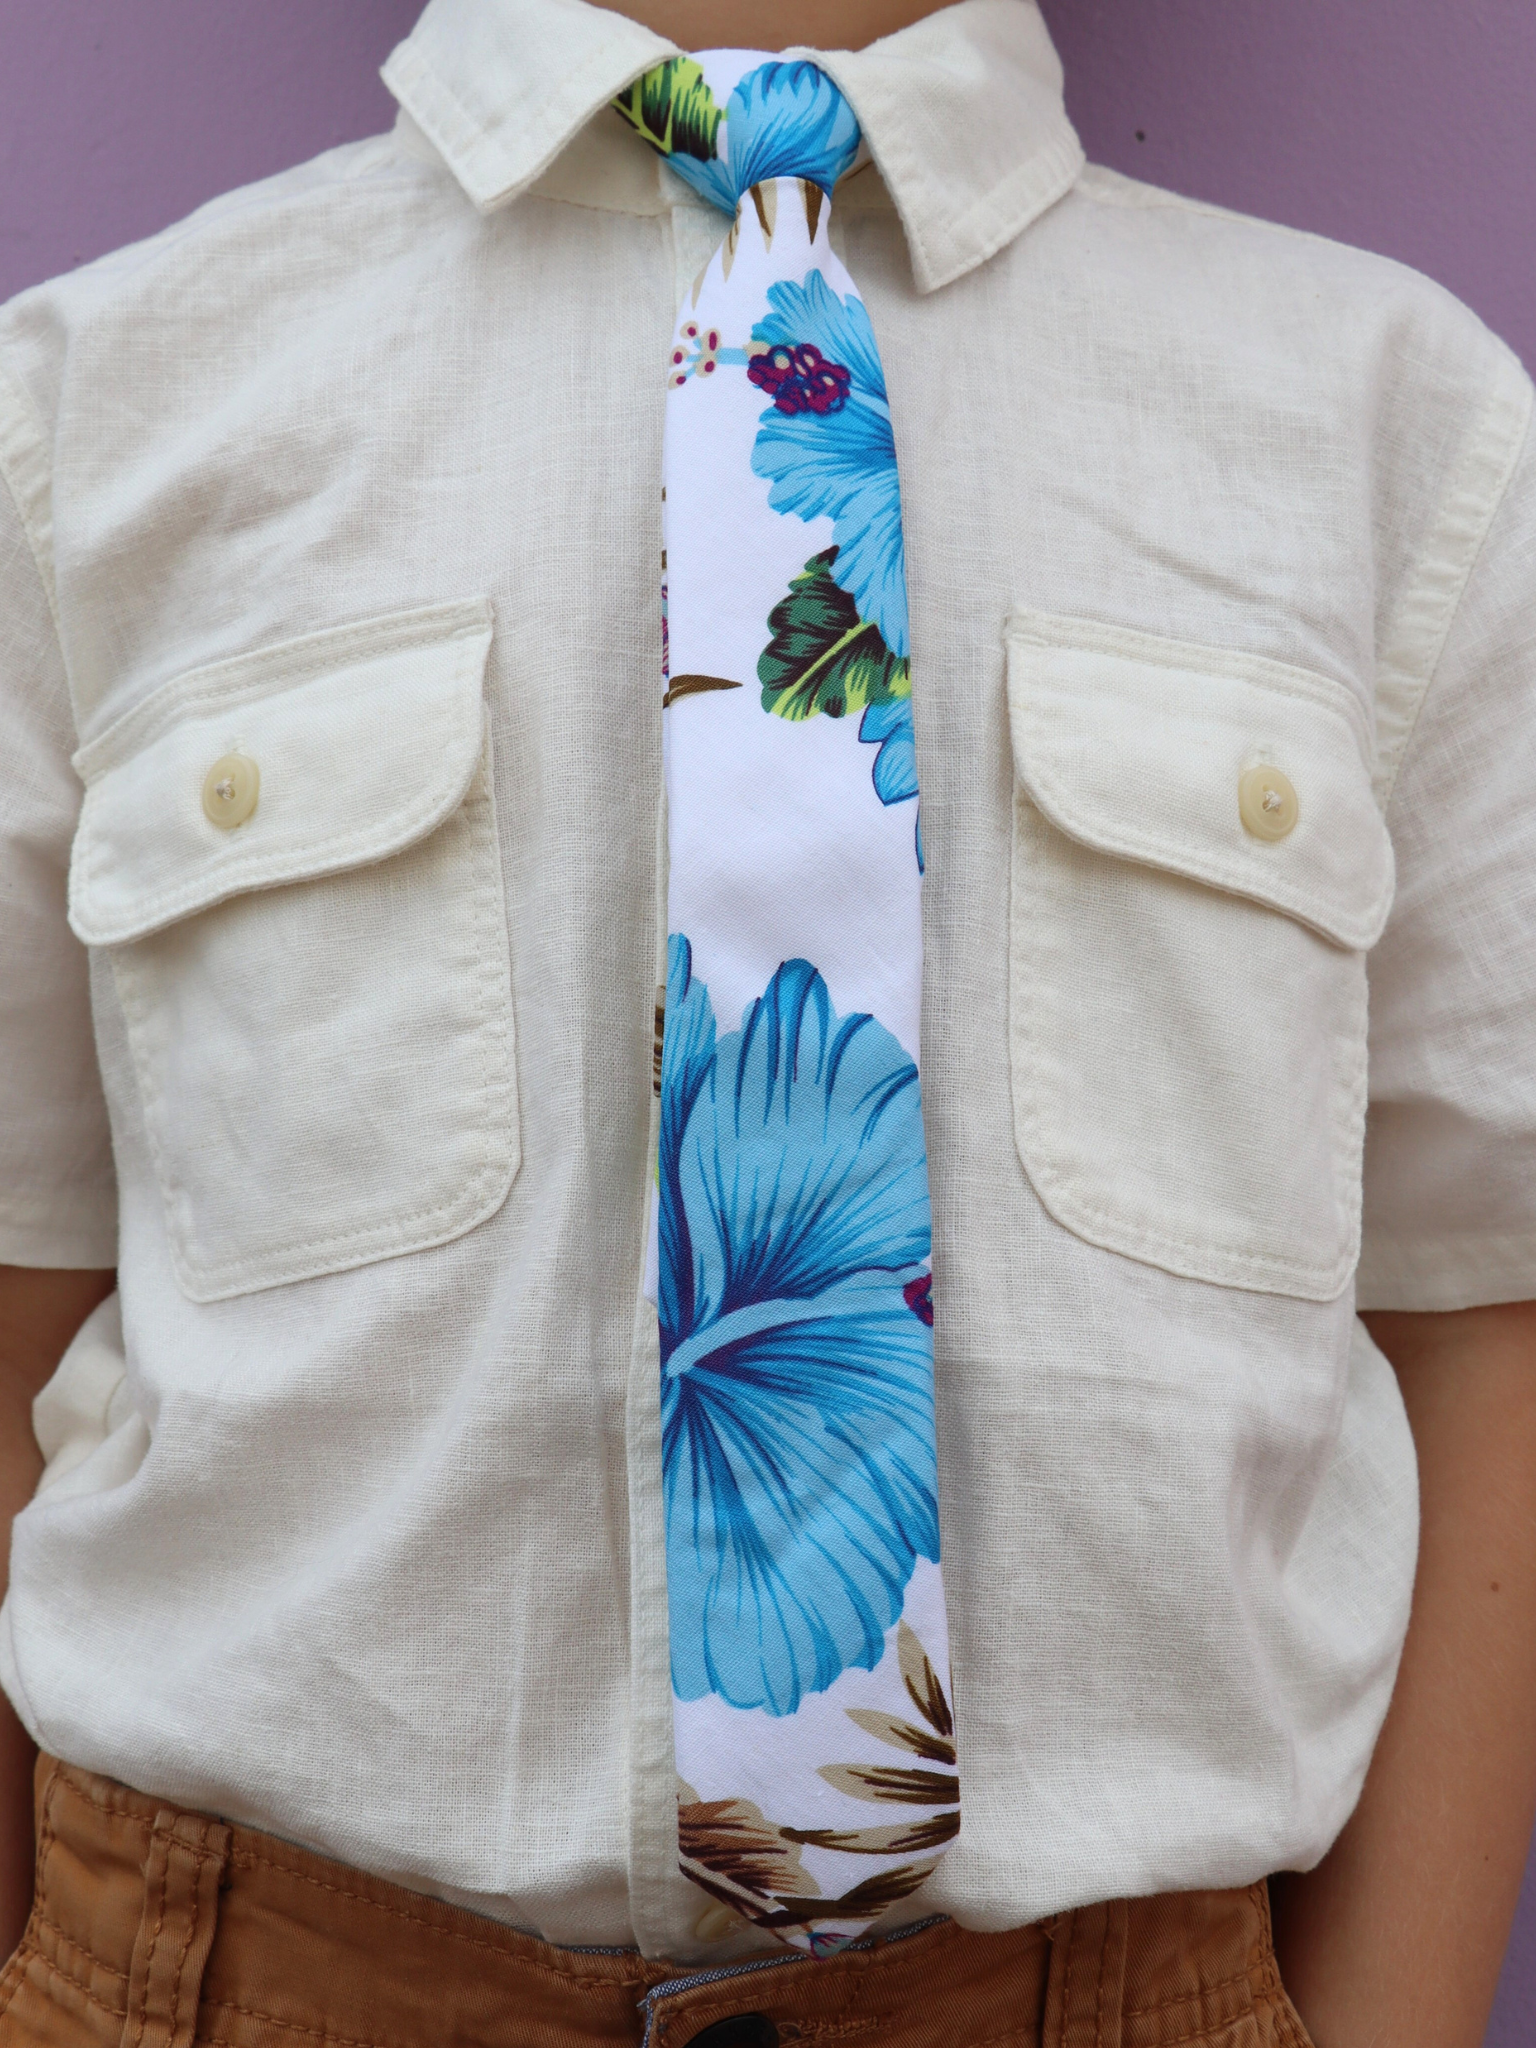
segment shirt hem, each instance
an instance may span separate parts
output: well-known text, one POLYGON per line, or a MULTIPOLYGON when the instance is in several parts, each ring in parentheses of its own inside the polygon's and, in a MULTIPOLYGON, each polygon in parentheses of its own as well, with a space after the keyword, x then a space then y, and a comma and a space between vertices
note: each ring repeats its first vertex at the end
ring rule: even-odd
POLYGON ((43 1208, 32 1214, 0 1214, 0 1264, 58 1270, 105 1270, 115 1267, 118 1256, 118 1232, 116 1214, 104 1211, 91 1222, 81 1223, 78 1204, 66 1222, 43 1208))
POLYGON ((1356 1287, 1356 1309, 1425 1312, 1452 1312, 1467 1308, 1536 1299, 1536 1234, 1483 1239, 1451 1245, 1397 1243, 1373 1246, 1362 1260, 1356 1287))

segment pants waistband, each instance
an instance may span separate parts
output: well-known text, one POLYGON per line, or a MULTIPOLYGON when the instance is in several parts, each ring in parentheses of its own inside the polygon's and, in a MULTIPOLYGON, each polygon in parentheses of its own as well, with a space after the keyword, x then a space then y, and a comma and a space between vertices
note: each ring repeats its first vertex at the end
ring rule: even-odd
POLYGON ((788 1955, 687 1974, 632 1951, 567 1950, 239 1826, 184 1810, 43 1756, 37 1774, 38 1863, 35 1906, 22 1943, 0 1976, 0 2048, 443 2048, 775 2048, 790 2042, 859 2048, 1197 2048, 1200 2043, 1307 2048, 1275 1970, 1265 1886, 1094 1905, 1004 1934, 971 1933, 946 1918, 819 1960, 788 1955))

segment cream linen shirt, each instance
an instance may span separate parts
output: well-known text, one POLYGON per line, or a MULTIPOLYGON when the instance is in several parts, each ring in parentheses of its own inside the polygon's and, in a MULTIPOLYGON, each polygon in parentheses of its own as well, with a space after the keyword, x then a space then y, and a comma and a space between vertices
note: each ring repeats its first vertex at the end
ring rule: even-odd
MULTIPOLYGON (((120 1269, 37 1409, 49 1473, 16 1529, 0 1673, 30 1730, 63 1757, 569 1942, 705 1957, 675 1858, 653 1311, 641 1300, 659 945, 659 490, 665 354, 677 303, 723 228, 604 106, 668 45, 577 0, 435 0, 385 72, 405 111, 396 130, 219 201, 155 239, 17 298, 0 325, 0 1259, 120 1269), (208 771, 233 752, 258 766, 258 807, 236 830, 204 816, 208 771)), ((1536 1294, 1536 475, 1529 382, 1508 352, 1441 290, 1395 265, 1083 168, 1033 0, 968 0, 860 53, 825 59, 862 122, 871 161, 838 190, 834 235, 867 300, 889 381, 904 487, 926 851, 925 1098, 932 1167, 942 1499, 966 1808, 961 1840, 907 1910, 997 1929, 1100 1897, 1241 1882, 1321 1855, 1353 1805, 1389 1695, 1406 1620, 1417 1538, 1414 1455, 1392 1373, 1355 1318, 1357 1303, 1434 1310, 1536 1294), (1240 801, 1252 768, 1285 777, 1277 814, 1240 801)))

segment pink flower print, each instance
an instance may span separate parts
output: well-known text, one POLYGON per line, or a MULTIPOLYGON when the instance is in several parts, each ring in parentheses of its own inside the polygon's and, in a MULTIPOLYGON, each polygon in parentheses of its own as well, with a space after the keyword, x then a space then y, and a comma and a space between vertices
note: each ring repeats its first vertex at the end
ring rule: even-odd
POLYGON ((749 380, 772 397, 777 410, 789 415, 808 411, 824 416, 841 410, 847 400, 851 385, 851 371, 843 365, 825 358, 813 343, 784 343, 751 352, 747 367, 749 380))
POLYGON ((710 376, 717 370, 722 338, 717 328, 702 330, 696 321, 688 321, 683 327, 669 359, 668 383, 671 388, 678 388, 685 384, 690 376, 710 376))

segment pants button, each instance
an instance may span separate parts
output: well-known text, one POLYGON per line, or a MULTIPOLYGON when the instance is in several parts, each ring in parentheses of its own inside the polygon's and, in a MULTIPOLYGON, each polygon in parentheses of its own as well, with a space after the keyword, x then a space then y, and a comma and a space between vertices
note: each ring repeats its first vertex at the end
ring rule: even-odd
POLYGON ((690 2039, 689 2048, 778 2048, 779 2032, 775 2024, 761 2013, 747 2013, 732 2016, 711 2024, 690 2039))

